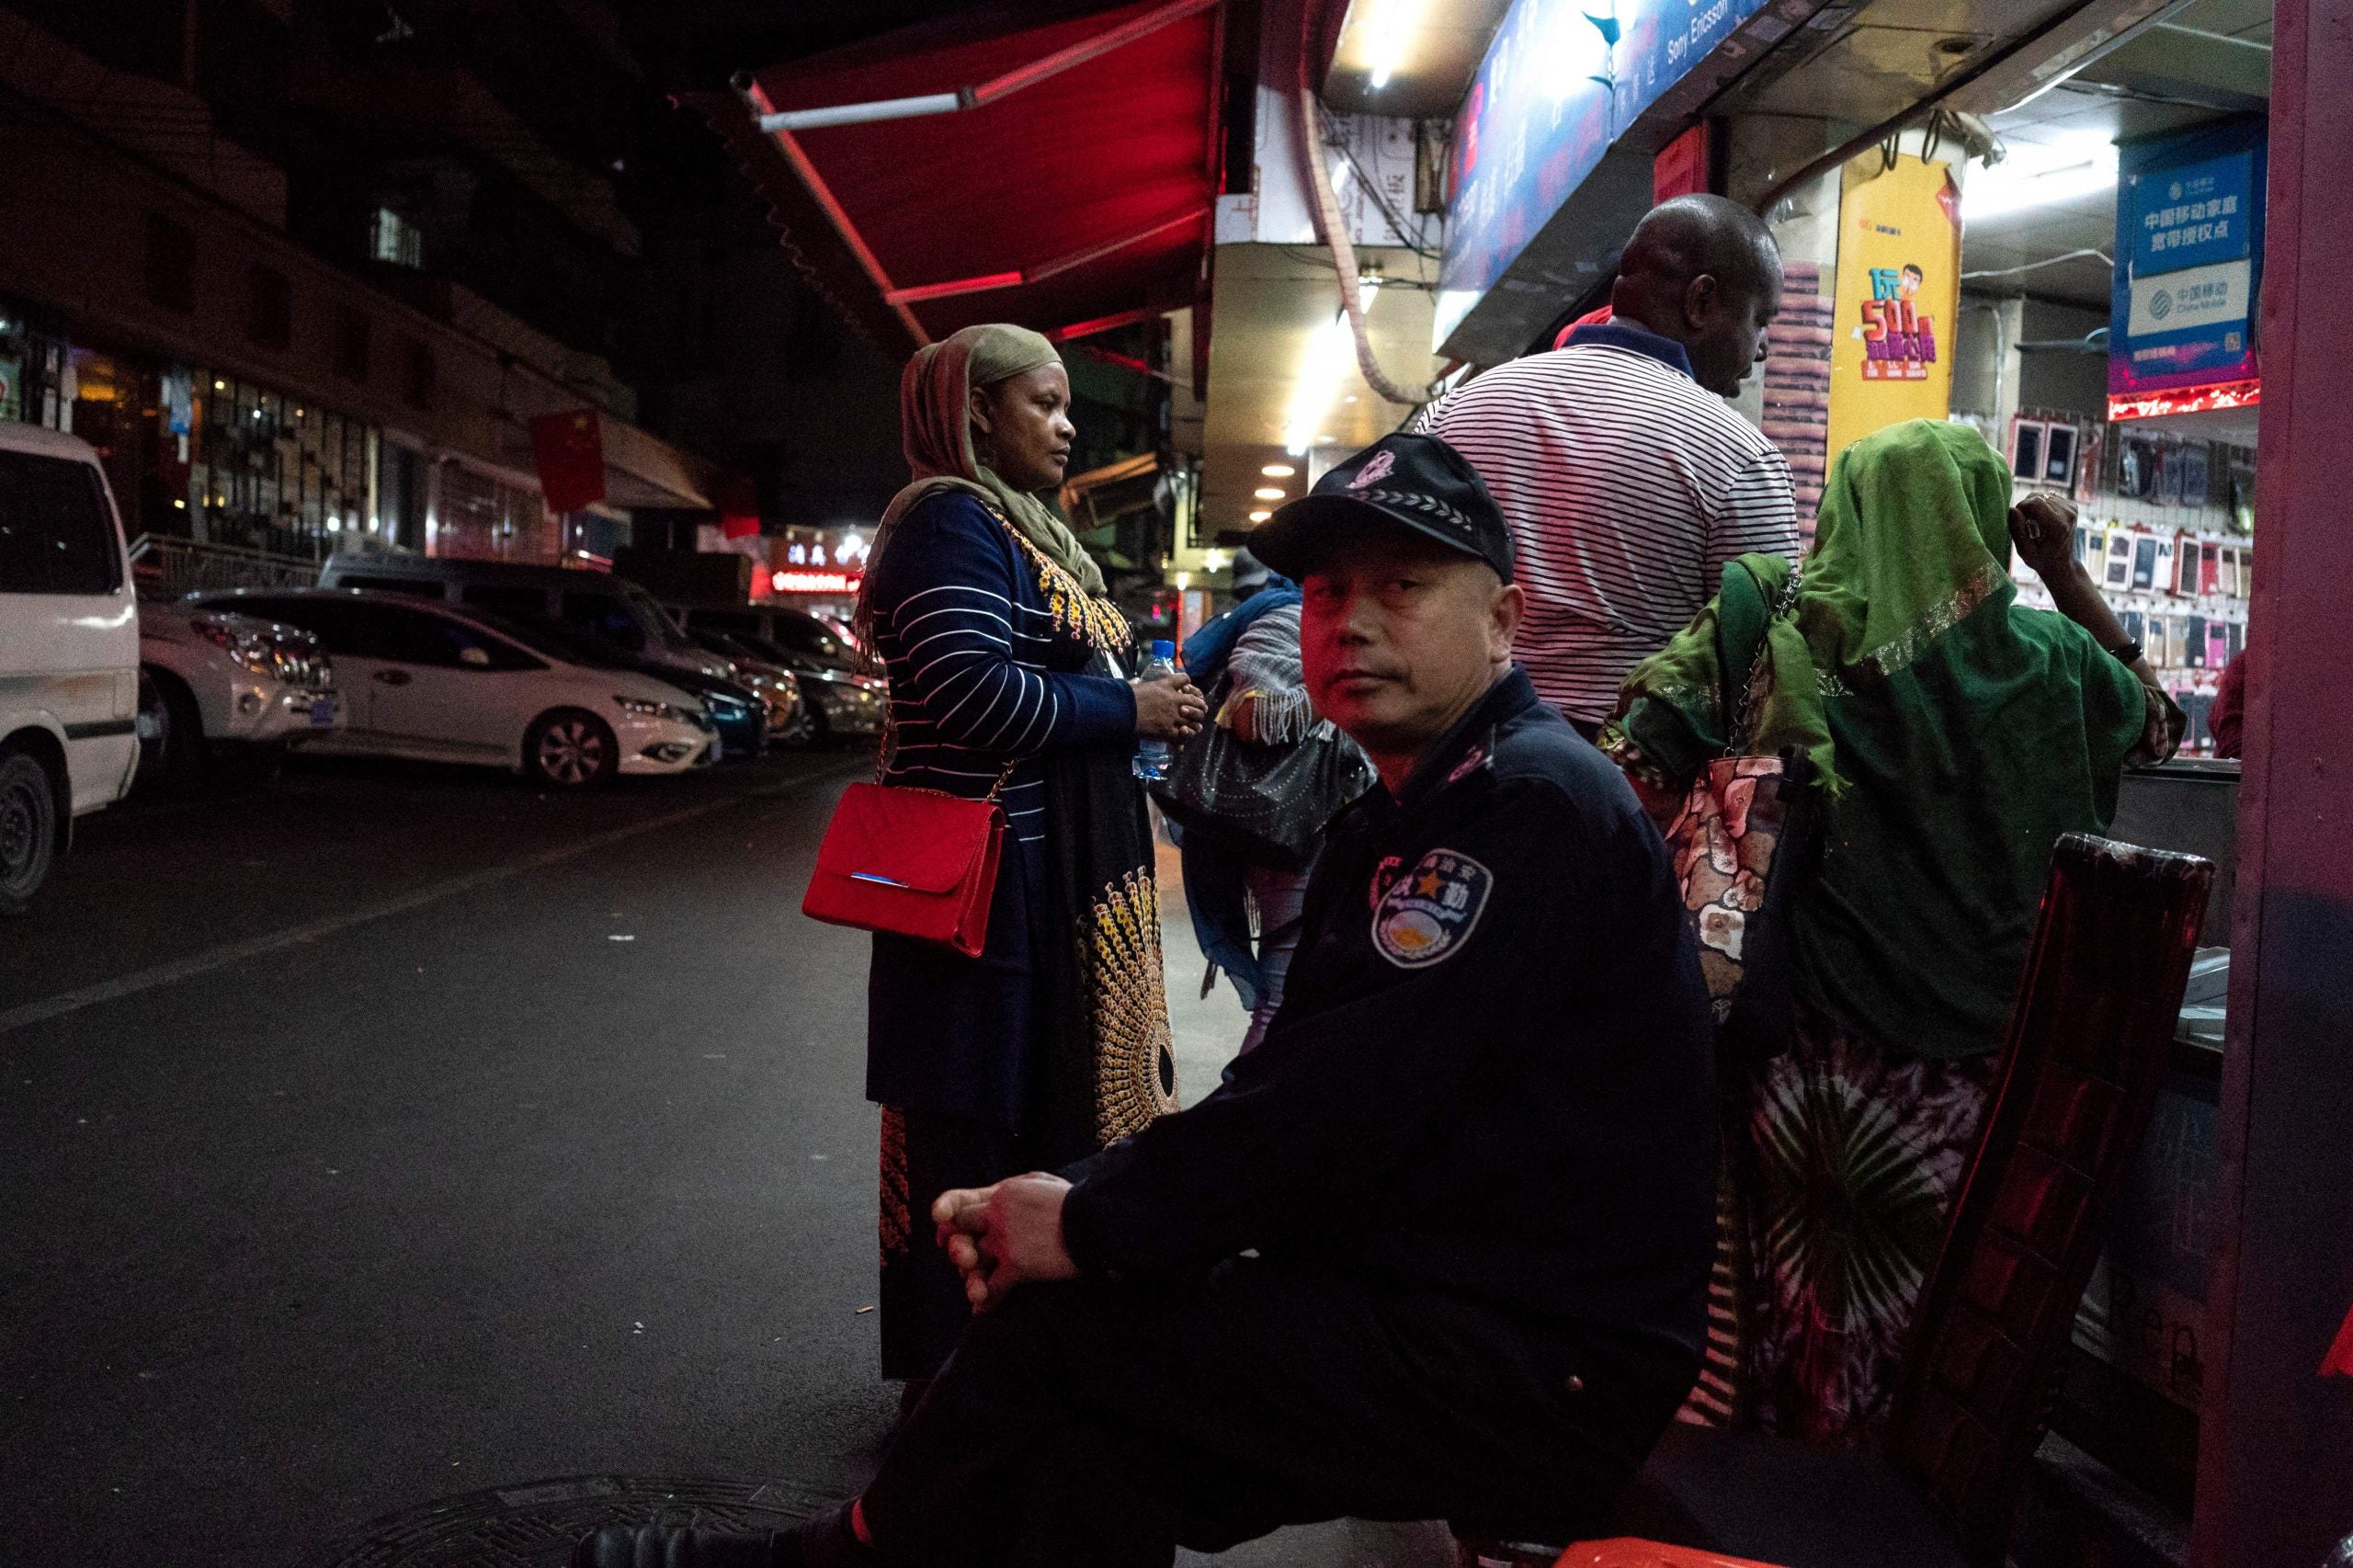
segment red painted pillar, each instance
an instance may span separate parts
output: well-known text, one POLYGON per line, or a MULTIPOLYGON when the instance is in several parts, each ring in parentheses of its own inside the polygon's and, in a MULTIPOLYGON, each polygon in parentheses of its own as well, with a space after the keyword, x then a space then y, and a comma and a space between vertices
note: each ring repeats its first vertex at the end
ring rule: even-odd
POLYGON ((2258 562, 2252 610, 2229 1036, 2222 1102, 2219 1249, 2209 1304, 2206 1383, 2193 1552, 2198 1568, 2318 1568, 2331 1543, 2353 1531, 2353 1377, 2322 1372, 2353 1303, 2353 0, 2276 0, 2267 248, 2261 307, 2263 405, 2258 469, 2258 562))

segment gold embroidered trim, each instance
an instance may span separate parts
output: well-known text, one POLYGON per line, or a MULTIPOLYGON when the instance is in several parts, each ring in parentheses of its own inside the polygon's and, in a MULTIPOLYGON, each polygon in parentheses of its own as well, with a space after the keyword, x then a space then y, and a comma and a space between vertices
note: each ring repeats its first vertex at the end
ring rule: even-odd
POLYGON ((1038 585, 1056 630, 1103 652, 1124 654, 1132 647, 1134 635, 1123 614, 1107 599, 1089 595, 1068 571, 1051 560, 998 512, 998 519, 1035 571, 1038 585))
POLYGON ((1898 674, 1922 654, 1929 643, 1979 608, 2009 578, 1997 563, 1989 562, 1942 604, 1935 607, 1894 640, 1849 667, 1845 679, 1837 672, 1816 668, 1817 693, 1824 698, 1852 696, 1858 685, 1868 685, 1898 674))
POLYGON ((1097 1052, 1097 1136, 1105 1145, 1141 1130, 1158 1116, 1178 1109, 1170 1028, 1165 995, 1156 887, 1149 869, 1137 869, 1104 890, 1091 907, 1088 936, 1092 959, 1088 980, 1097 1052))

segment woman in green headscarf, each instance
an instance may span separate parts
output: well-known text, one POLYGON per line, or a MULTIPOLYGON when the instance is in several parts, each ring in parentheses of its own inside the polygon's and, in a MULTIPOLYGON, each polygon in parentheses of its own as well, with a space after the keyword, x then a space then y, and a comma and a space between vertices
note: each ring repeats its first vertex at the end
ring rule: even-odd
POLYGON ((902 377, 903 440, 914 479, 890 504, 877 534, 857 614, 861 645, 884 663, 892 692, 882 781, 1001 802, 1008 824, 983 952, 978 959, 886 933, 875 936, 870 973, 868 1096, 882 1107, 881 1339, 883 1375, 919 1389, 952 1348, 969 1312, 960 1276, 938 1246, 927 1209, 938 1193, 1073 1161, 1175 1106, 1149 826, 1142 790, 1129 770, 1138 735, 1183 739, 1201 722, 1203 699, 1184 677, 1131 682, 1123 667, 1133 635, 1082 545, 1040 495, 1061 483, 1073 438, 1066 371, 1051 342, 1021 327, 983 324, 916 351, 902 377))
POLYGON ((1722 592, 1686 632, 1629 676, 1607 743, 1650 795, 1678 790, 1726 744, 1726 671, 1758 671, 1750 752, 1805 746, 1828 779, 1822 861, 1790 912, 1790 957, 1801 1008, 1795 1047, 1762 1069, 1752 1105, 1746 1396, 1761 1424, 1810 1442, 1865 1443, 1883 1421, 1912 1310, 1979 1122, 2055 841, 2063 832, 2105 831, 2126 762, 2170 755, 2179 716, 2075 558, 2072 508, 2047 495, 2011 509, 2008 469, 1972 428, 1913 420, 1857 441, 1833 465, 1790 620, 1773 621, 1791 565, 1777 557, 1745 556, 1726 566, 1722 592), (2008 572, 2013 539, 2063 613, 2019 606, 2008 572))

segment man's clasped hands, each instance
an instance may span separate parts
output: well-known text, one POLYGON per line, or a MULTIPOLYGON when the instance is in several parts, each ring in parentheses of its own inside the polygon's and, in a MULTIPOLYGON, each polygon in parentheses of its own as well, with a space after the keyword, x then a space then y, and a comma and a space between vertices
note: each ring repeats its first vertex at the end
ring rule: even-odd
POLYGON ((1029 1173, 976 1189, 953 1189, 944 1192, 931 1207, 940 1245, 962 1274, 966 1294, 977 1312, 988 1310, 1024 1281, 1071 1279, 1079 1272, 1064 1245, 1062 1226, 1063 1205, 1071 1183, 1046 1173, 1029 1173))

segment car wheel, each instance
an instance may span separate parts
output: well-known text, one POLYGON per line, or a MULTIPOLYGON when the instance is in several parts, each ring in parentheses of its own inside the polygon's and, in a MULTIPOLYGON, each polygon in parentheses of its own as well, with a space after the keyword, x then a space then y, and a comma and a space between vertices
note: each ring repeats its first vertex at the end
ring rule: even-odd
POLYGON ((138 726, 140 747, 134 790, 145 794, 176 792, 195 785, 202 769, 204 744, 200 715, 193 698, 176 676, 144 667, 140 673, 138 726))
POLYGON ((19 749, 0 749, 0 915, 22 915, 49 873, 57 846, 58 810, 57 789, 49 770, 38 758, 19 749))
POLYGON ((773 733, 773 738, 778 744, 790 748, 797 748, 807 745, 813 738, 813 729, 809 702, 805 699, 797 699, 786 722, 773 733))
POLYGON ((826 746, 834 738, 831 725, 822 706, 803 701, 807 721, 804 744, 813 747, 826 746))
POLYGON ((618 744, 610 727, 594 715, 577 709, 558 709, 540 717, 529 728, 524 743, 526 772, 538 783, 552 789, 575 790, 597 785, 614 775, 619 766, 618 744))

